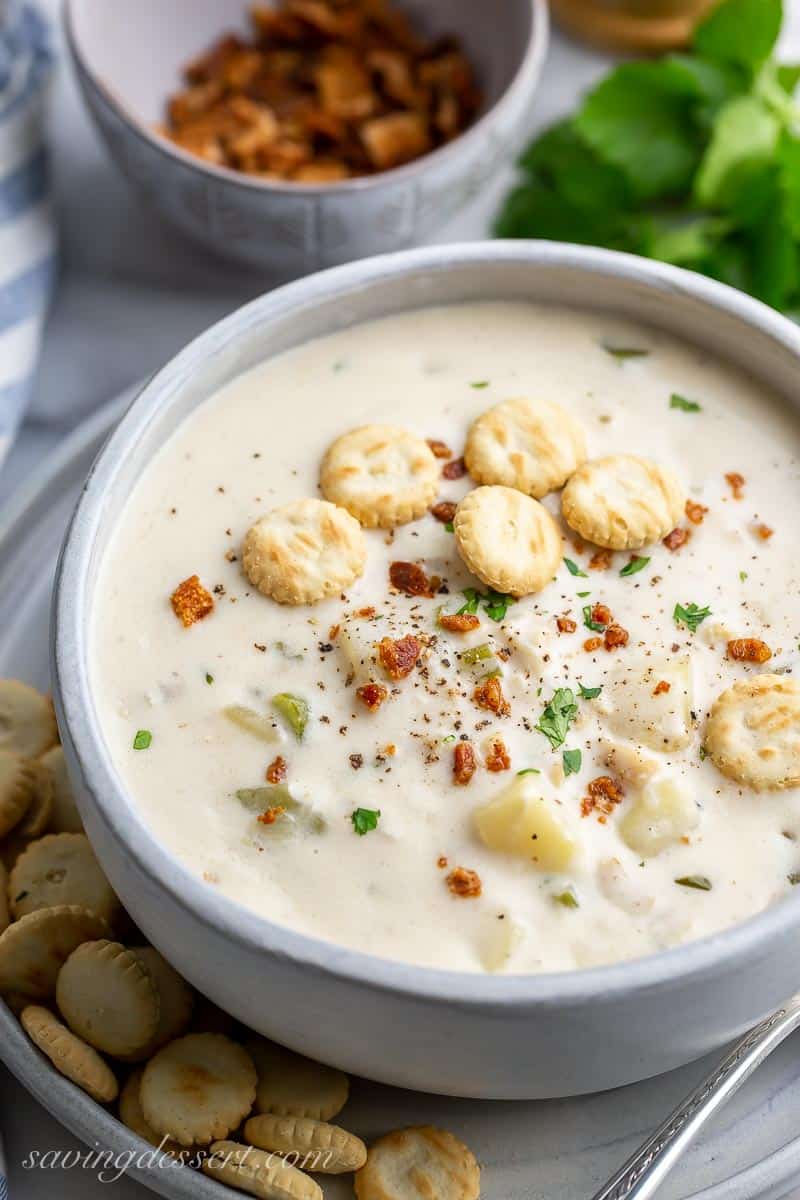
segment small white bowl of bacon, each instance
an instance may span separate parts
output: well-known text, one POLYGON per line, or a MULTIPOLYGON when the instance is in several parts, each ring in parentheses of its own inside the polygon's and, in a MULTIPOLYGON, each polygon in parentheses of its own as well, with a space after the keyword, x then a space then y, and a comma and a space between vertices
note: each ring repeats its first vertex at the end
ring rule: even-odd
POLYGON ((221 18, 218 0, 137 0, 66 0, 65 15, 68 41, 88 107, 111 153, 138 191, 170 222, 217 253, 287 277, 421 242, 472 199, 513 155, 525 134, 548 43, 547 0, 505 0, 500 15, 480 0, 440 0, 434 7, 422 0, 277 0, 271 5, 231 0, 221 18))

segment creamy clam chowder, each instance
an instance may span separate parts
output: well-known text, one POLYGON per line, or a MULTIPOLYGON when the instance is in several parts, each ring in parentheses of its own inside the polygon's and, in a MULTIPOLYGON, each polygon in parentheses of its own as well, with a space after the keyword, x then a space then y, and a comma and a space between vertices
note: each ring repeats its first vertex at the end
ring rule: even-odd
MULTIPOLYGON (((688 344, 613 316, 514 302, 430 308, 357 326, 285 353, 237 379, 200 408, 163 447, 131 495, 105 559, 93 617, 93 688, 104 733, 122 778, 155 836, 208 886, 279 924, 384 957, 467 971, 522 973, 573 969, 651 953, 731 926, 790 893, 800 874, 800 797, 797 742, 798 562, 794 544, 800 500, 800 434, 795 413, 753 381, 688 344), (375 424, 433 445, 434 494, 428 452, 409 467, 424 474, 423 514, 391 528, 369 528, 371 495, 354 504, 360 523, 343 511, 324 547, 325 571, 311 579, 247 531, 277 507, 320 497, 320 464, 352 495, 340 437, 375 424), (538 445, 542 459, 563 456, 539 504, 508 484, 480 494, 501 507, 483 506, 461 458, 472 423, 509 399, 550 403, 538 445), (617 459, 595 469, 595 460, 622 455, 647 460, 661 490, 651 505, 647 483, 628 488, 617 459), (539 589, 515 598, 474 573, 487 560, 539 589), (547 536, 521 548, 512 540, 530 517, 547 536), (606 540, 628 541, 625 550, 598 545, 576 531, 582 520, 606 540), (584 459, 591 469, 570 484, 562 516, 560 487, 584 459), (764 678, 770 713, 760 722, 756 692, 764 678), (650 541, 640 546, 629 528, 642 518, 650 541), (311 603, 300 600, 332 583, 335 592, 311 603), (262 593, 279 575, 282 603, 262 593)), ((473 452, 483 487, 525 449, 502 433, 473 452)), ((388 479, 380 504, 395 505, 397 479, 388 479)))

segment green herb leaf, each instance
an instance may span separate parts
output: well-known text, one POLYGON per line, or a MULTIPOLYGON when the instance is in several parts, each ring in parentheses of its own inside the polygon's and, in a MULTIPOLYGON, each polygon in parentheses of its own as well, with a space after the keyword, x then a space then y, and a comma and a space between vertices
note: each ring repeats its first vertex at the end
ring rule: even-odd
POLYGON ((592 593, 589 591, 581 591, 576 593, 578 598, 585 598, 587 597, 592 593))
POLYGON ((738 96, 728 102, 721 111, 715 123, 711 140, 700 165, 694 185, 694 193, 699 203, 708 207, 731 209, 740 199, 756 174, 775 157, 780 133, 780 122, 763 101, 756 96, 738 96))
POLYGON ((602 686, 592 687, 585 687, 583 683, 579 683, 579 693, 581 698, 590 700, 598 697, 602 691, 602 686))
POLYGON ((739 578, 741 582, 745 582, 748 577, 748 573, 743 570, 739 572, 739 578))
POLYGON ((649 557, 633 556, 629 562, 620 570, 619 574, 623 577, 629 577, 638 573, 648 566, 651 560, 649 557))
POLYGON ((451 734, 442 738, 442 744, 448 744, 453 742, 457 739, 455 734, 451 734))
POLYGON ((554 902, 566 908, 572 909, 576 909, 580 907, 579 899, 573 885, 568 885, 562 892, 553 894, 552 898, 554 902))
POLYGON ((355 833, 360 836, 363 836, 377 828, 378 822, 381 815, 380 810, 371 810, 363 808, 358 808, 351 813, 351 819, 355 833))
POLYGON ((449 533, 454 533, 454 522, 450 521, 444 524, 445 531, 449 533))
POLYGON ((632 347, 615 346, 607 343, 603 343, 603 349, 611 356, 621 361, 649 356, 650 351, 645 349, 632 347))
POLYGON ((587 573, 580 568, 573 560, 565 557, 563 560, 570 574, 576 577, 588 578, 587 573))
POLYGON ((541 773, 540 769, 529 767, 517 771, 517 776, 524 776, 530 774, 537 774, 537 775, 541 773))
POLYGON ((782 0, 728 0, 717 6, 695 31, 692 48, 701 56, 714 62, 735 64, 753 69, 769 57, 777 40, 783 17, 782 0))
POLYGON ((214 683, 214 676, 210 673, 206 671, 205 678, 206 683, 210 685, 214 683))
POLYGON ((680 410, 689 413, 694 413, 702 411, 702 407, 698 402, 690 400, 677 393, 672 393, 670 400, 670 408, 680 410))
POLYGON ((564 750, 562 754, 562 759, 565 777, 580 772, 582 761, 582 753, 580 749, 574 749, 570 750, 564 750))
POLYGON ((790 884, 794 886, 800 885, 800 871, 798 872, 793 872, 788 875, 787 878, 790 884))
POLYGON ((138 751, 148 749, 152 741, 152 733, 148 730, 138 730, 133 740, 133 749, 138 751))
POLYGON ((505 618, 508 607, 514 604, 515 600, 512 596, 490 590, 484 600, 484 610, 489 617, 496 622, 500 622, 505 618))
POLYGON ((481 594, 474 588, 469 587, 463 590, 463 594, 465 598, 465 603, 458 611, 458 615, 467 614, 477 614, 481 598, 481 594))
POLYGON ((480 381, 471 382, 470 385, 473 389, 483 389, 489 386, 489 380, 482 380, 480 381))
POLYGON ((691 875, 676 879, 675 883, 681 886, 698 890, 707 891, 713 890, 711 882, 707 877, 699 875, 691 875))
POLYGON ((595 632, 604 632, 606 628, 605 624, 595 621, 592 617, 592 610, 593 606, 589 605, 585 605, 582 610, 583 620, 585 627, 595 632))
POLYGON ((711 611, 708 606, 701 608, 692 602, 685 606, 676 603, 673 613, 673 617, 676 623, 682 623, 693 632, 696 632, 700 624, 711 615, 711 611))
POLYGON ((570 727, 578 712, 578 707, 574 694, 570 688, 559 688, 545 707, 538 723, 535 728, 549 740, 553 749, 559 748, 565 740, 570 727))

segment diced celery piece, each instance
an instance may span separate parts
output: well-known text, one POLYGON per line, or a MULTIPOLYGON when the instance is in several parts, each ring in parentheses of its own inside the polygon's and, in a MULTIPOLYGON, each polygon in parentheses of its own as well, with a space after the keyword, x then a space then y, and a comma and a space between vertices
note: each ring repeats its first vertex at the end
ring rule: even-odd
POLYGON ((273 697, 272 702, 273 706, 299 740, 303 738, 309 718, 309 705, 303 698, 289 693, 279 693, 273 697))
POLYGON ((477 646, 464 650, 461 654, 461 662, 469 666, 473 666, 477 664, 493 657, 493 649, 489 643, 484 643, 477 646))
POLYGON ((223 714, 237 726, 266 742, 275 742, 278 738, 278 732, 273 721, 268 715, 259 713, 248 707, 237 705, 230 705, 223 710, 223 714))

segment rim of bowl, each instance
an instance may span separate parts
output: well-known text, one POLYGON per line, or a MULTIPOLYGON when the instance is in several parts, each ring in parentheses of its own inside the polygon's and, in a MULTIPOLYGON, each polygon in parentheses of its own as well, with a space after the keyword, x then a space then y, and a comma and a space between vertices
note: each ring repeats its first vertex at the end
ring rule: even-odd
POLYGON ((314 184, 260 179, 204 161, 154 133, 90 67, 81 49, 74 25, 74 7, 81 0, 64 0, 63 20, 68 48, 81 74, 103 100, 139 139, 168 159, 175 159, 198 174, 251 190, 301 196, 338 195, 375 189, 385 184, 401 183, 430 164, 435 164, 453 156, 465 143, 475 141, 494 121, 497 114, 508 108, 518 95, 535 91, 543 68, 550 40, 550 20, 548 0, 528 0, 531 16, 531 29, 521 61, 513 77, 495 101, 473 124, 451 141, 410 162, 388 170, 331 183, 314 184))
POLYGON ((573 1002, 648 992, 679 980, 721 972, 734 960, 758 955, 767 945, 800 924, 800 895, 786 897, 742 922, 703 938, 640 958, 567 971, 532 974, 489 975, 421 965, 375 955, 277 924, 204 885, 199 876, 166 848, 148 828, 116 770, 106 745, 89 684, 88 596, 92 550, 104 517, 104 497, 131 448, 163 408, 162 395, 204 363, 208 349, 231 344, 275 312, 366 289, 374 281, 483 263, 523 262, 533 267, 572 269, 627 280, 695 301, 748 324, 786 349, 800 363, 800 330, 784 316, 760 302, 724 284, 684 270, 623 253, 560 243, 509 240, 433 246, 377 256, 319 272, 262 295, 199 335, 141 388, 134 402, 100 452, 88 476, 62 546, 53 592, 52 667, 56 704, 101 820, 145 876, 192 916, 250 950, 274 953, 321 974, 342 978, 368 988, 466 1008, 551 1007, 573 1002))

